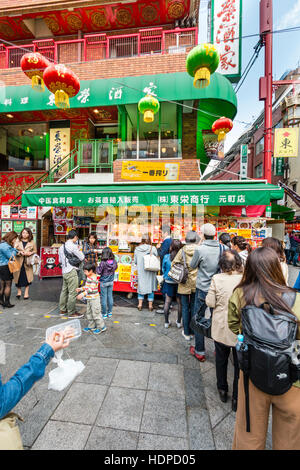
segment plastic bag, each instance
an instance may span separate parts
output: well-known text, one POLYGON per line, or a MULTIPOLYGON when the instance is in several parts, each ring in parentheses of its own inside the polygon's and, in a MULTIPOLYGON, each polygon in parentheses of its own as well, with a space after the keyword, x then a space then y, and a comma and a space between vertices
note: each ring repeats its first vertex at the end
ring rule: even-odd
POLYGON ((84 364, 80 361, 76 361, 72 359, 62 360, 62 355, 63 351, 61 350, 56 353, 52 361, 57 363, 58 367, 49 372, 49 381, 48 388, 57 391, 61 391, 67 387, 85 368, 84 364))

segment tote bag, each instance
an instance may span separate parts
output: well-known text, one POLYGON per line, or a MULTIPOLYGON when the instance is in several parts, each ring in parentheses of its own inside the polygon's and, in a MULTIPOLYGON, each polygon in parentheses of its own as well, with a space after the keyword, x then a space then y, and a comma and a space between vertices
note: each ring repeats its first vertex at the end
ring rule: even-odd
POLYGON ((156 256, 152 254, 152 245, 151 247, 150 254, 145 255, 143 259, 144 259, 144 269, 145 271, 158 272, 160 271, 160 259, 156 256))
POLYGON ((10 273, 14 273, 20 271, 20 267, 19 263, 13 255, 9 260, 8 262, 8 266, 10 273))
POLYGON ((14 413, 10 413, 0 420, 0 450, 23 450, 23 447, 20 433, 19 428, 17 423, 17 419, 24 420, 14 413))

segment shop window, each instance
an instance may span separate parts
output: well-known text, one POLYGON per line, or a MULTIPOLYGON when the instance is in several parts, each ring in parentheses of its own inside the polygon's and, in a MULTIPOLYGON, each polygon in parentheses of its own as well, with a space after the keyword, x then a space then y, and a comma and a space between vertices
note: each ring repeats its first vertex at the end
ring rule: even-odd
POLYGON ((1 136, 0 151, 2 155, 5 155, 5 163, 1 166, 1 170, 29 171, 36 170, 46 170, 46 157, 48 153, 48 141, 47 137, 48 131, 48 125, 45 123, 38 123, 40 124, 13 125, 1 126, 1 136))
POLYGON ((255 167, 255 178, 262 178, 263 174, 263 164, 261 163, 255 167))

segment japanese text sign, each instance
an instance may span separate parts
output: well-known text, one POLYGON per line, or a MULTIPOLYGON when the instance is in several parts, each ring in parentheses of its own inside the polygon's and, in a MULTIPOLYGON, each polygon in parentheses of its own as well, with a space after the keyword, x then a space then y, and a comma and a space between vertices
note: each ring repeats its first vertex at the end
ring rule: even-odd
POLYGON ((216 71, 227 76, 233 81, 238 81, 241 74, 241 18, 242 0, 212 0, 212 26, 211 41, 218 49, 220 56, 220 65, 216 71))
MULTIPOLYGON (((70 152, 70 128, 57 128, 53 129, 50 129, 50 168, 61 162, 65 156, 67 156, 70 152)), ((58 169, 56 176, 59 177, 63 176, 68 170, 68 165, 64 165, 61 169, 58 169)))
POLYGON ((274 149, 274 158, 289 157, 297 157, 298 155, 299 132, 299 128, 275 128, 274 149))
POLYGON ((122 162, 122 166, 121 177, 123 179, 137 181, 178 181, 179 177, 179 171, 180 163, 150 162, 125 161, 127 162, 122 162))

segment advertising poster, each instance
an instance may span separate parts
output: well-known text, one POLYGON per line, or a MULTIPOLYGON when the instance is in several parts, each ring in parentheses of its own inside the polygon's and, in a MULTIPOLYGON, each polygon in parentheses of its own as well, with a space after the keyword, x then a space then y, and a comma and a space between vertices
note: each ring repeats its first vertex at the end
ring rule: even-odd
POLYGON ((127 162, 122 162, 121 179, 136 181, 178 181, 179 175, 180 163, 151 162, 141 161, 125 161, 127 162))
POLYGON ((222 161, 224 158, 224 140, 219 142, 218 140, 218 136, 215 134, 210 130, 202 130, 203 142, 204 147, 207 157, 211 160, 215 160, 222 161))
POLYGON ((53 277, 62 276, 61 266, 59 262, 58 248, 42 247, 40 251, 41 263, 40 277, 53 277))
POLYGON ((17 220, 13 222, 13 229, 16 233, 20 234, 25 227, 25 222, 21 220, 17 220))
POLYGON ((294 158, 298 157, 299 137, 299 128, 279 128, 275 129, 274 142, 274 158, 294 157, 294 158))
POLYGON ((2 205, 1 210, 1 218, 4 219, 9 219, 10 217, 10 206, 8 205, 2 205))

